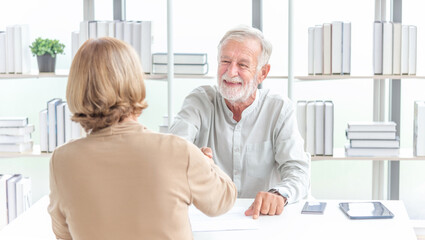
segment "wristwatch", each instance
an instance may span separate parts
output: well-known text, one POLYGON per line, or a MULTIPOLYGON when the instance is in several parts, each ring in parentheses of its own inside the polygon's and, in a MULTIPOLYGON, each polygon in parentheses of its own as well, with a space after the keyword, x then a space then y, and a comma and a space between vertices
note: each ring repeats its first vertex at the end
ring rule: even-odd
POLYGON ((275 189, 270 189, 268 192, 278 195, 284 198, 285 203, 284 205, 285 207, 288 203, 288 197, 285 193, 284 195, 279 192, 279 190, 275 189))

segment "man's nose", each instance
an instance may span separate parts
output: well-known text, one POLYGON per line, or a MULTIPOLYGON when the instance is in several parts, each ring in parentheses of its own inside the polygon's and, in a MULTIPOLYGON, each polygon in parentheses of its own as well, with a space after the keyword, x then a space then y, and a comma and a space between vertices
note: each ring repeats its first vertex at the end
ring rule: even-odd
POLYGON ((239 71, 237 64, 233 62, 230 64, 229 65, 227 70, 227 74, 228 76, 233 78, 234 77, 238 76, 238 69, 239 71))

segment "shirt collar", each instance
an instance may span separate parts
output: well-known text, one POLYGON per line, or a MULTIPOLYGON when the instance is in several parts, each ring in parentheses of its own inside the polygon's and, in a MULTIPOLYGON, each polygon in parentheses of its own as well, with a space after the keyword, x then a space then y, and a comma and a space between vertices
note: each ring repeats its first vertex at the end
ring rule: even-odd
MULTIPOLYGON (((261 92, 257 89, 256 92, 255 98, 252 104, 247 107, 242 113, 241 121, 247 116, 251 113, 256 109, 258 105, 261 92)), ((217 92, 220 98, 221 98, 221 102, 226 115, 230 117, 232 121, 236 123, 236 122, 233 118, 233 112, 228 108, 224 98, 219 91, 217 86, 217 92)))
POLYGON ((121 122, 105 128, 99 130, 95 132, 89 134, 88 136, 94 136, 92 137, 99 136, 103 136, 121 134, 130 133, 134 133, 138 131, 143 131, 147 128, 138 122, 132 121, 124 121, 126 122, 121 122))

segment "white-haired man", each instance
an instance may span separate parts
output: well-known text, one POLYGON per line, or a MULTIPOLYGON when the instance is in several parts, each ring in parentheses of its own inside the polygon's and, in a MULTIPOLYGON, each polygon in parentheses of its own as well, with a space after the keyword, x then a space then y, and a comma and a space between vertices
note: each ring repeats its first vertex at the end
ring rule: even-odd
POLYGON ((227 32, 221 40, 218 46, 218 86, 204 86, 197 88, 190 94, 185 99, 181 110, 170 128, 170 132, 187 139, 202 149, 206 155, 212 156, 217 165, 227 173, 233 180, 238 190, 238 196, 242 198, 256 198, 250 208, 246 210, 245 214, 257 219, 260 214, 269 215, 281 214, 286 203, 295 202, 308 195, 310 183, 310 155, 304 152, 303 146, 304 142, 297 128, 295 110, 293 104, 289 99, 269 94, 268 90, 257 88, 260 83, 265 80, 270 70, 269 60, 272 50, 272 46, 264 37, 261 31, 247 26, 241 26, 227 32))

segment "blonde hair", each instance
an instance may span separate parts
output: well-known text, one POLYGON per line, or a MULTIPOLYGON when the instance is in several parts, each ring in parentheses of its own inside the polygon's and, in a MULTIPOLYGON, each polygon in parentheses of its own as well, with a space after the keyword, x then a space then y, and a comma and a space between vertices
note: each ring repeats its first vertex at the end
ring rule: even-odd
POLYGON ((70 110, 73 114, 72 120, 80 123, 87 132, 93 132, 115 124, 132 115, 139 116, 146 107, 144 77, 139 57, 132 47, 122 41, 108 37, 96 39, 91 39, 85 42, 80 48, 76 54, 72 63, 68 79, 66 94, 68 105, 70 110))

